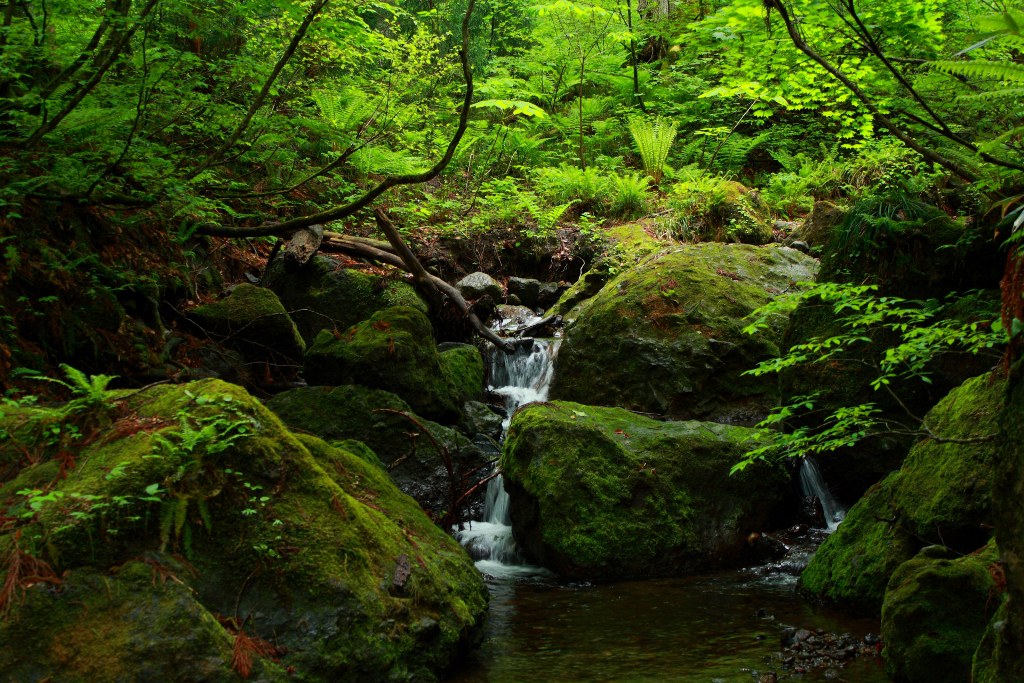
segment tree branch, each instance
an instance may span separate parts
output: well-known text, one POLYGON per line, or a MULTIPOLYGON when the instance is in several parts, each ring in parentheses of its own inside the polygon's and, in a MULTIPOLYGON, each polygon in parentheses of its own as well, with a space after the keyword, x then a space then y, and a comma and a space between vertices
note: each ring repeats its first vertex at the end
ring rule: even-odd
POLYGON ((828 61, 809 46, 799 31, 782 0, 765 0, 765 7, 769 13, 773 8, 779 13, 794 44, 798 49, 817 63, 833 77, 842 83, 865 107, 881 124, 903 143, 926 159, 940 165, 965 180, 973 182, 978 179, 976 174, 959 164, 925 147, 898 126, 879 110, 877 106, 857 85, 828 61))
POLYGON ((473 81, 469 55, 469 24, 476 0, 469 0, 462 24, 462 41, 459 55, 466 87, 457 128, 442 158, 431 168, 423 172, 388 177, 351 203, 314 214, 289 220, 273 225, 250 228, 234 228, 208 224, 199 227, 197 233, 210 236, 235 237, 281 236, 314 224, 325 224, 346 218, 367 206, 388 190, 396 186, 422 183, 433 179, 448 166, 467 128, 473 94, 473 81))

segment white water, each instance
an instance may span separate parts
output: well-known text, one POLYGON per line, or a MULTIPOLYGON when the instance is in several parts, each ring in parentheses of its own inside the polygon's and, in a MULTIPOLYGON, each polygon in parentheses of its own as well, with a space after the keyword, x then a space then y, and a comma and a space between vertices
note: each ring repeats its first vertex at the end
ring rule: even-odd
MULTIPOLYGON (((482 573, 499 577, 531 576, 547 572, 541 568, 526 565, 513 537, 509 509, 509 499, 500 474, 488 483, 482 520, 470 522, 464 530, 455 531, 456 538, 476 560, 476 566, 482 573)), ((546 400, 553 375, 553 365, 559 341, 532 340, 532 344, 521 346, 512 355, 496 351, 492 356, 490 390, 504 397, 507 413, 503 426, 506 431, 516 409, 527 404, 546 400)))
POLYGON ((822 506, 826 523, 829 531, 833 531, 845 516, 846 510, 835 499, 830 492, 818 466, 815 460, 810 457, 804 457, 799 473, 801 493, 805 496, 814 496, 818 498, 822 506))

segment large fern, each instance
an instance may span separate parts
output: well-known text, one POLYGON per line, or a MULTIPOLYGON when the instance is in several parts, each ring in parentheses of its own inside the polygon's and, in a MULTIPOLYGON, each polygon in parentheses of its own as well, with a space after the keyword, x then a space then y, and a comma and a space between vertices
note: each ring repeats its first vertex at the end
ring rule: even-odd
POLYGON ((651 120, 641 117, 631 117, 628 122, 628 127, 640 154, 644 168, 655 184, 660 183, 668 155, 676 136, 678 128, 678 122, 670 122, 660 117, 651 120))

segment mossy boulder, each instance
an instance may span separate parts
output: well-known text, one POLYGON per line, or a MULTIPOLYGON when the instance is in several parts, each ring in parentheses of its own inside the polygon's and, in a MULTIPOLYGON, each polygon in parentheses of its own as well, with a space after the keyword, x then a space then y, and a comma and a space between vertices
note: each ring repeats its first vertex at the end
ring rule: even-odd
MULTIPOLYGON (((196 597, 193 590, 177 577, 189 578, 187 566, 169 557, 154 554, 141 561, 132 561, 109 572, 88 568, 70 569, 56 588, 41 582, 26 591, 24 603, 18 606, 16 618, 0 626, 0 656, 4 662, 3 675, 6 681, 33 681, 58 680, 73 683, 104 681, 180 681, 184 683, 234 683, 242 677, 230 668, 236 639, 196 597)), ((290 681, 283 667, 267 658, 253 656, 249 681, 290 681)))
POLYGON ((960 552, 970 552, 987 542, 992 524, 991 499, 998 445, 994 439, 963 443, 959 441, 995 435, 1005 383, 987 375, 971 379, 949 394, 924 419, 936 438, 927 438, 914 446, 901 468, 873 487, 851 509, 838 529, 822 544, 800 577, 802 591, 840 605, 875 613, 881 605, 886 586, 896 568, 913 557, 926 544, 944 544, 960 552))
POLYGON ((461 403, 478 400, 483 397, 483 393, 485 382, 485 373, 483 356, 475 345, 468 344, 461 344, 451 346, 440 351, 440 362, 442 370, 442 374, 450 378, 454 397, 461 403))
POLYGON ((248 358, 258 358, 292 363, 303 356, 306 345, 289 315, 275 293, 269 289, 244 283, 235 287, 228 296, 217 302, 196 307, 189 314, 189 318, 203 330, 225 345, 241 352, 248 358))
POLYGON ((1000 603, 990 569, 999 556, 993 542, 979 552, 956 559, 935 557, 926 549, 897 568, 889 581, 882 609, 881 635, 885 643, 884 655, 887 673, 898 683, 932 683, 936 681, 970 681, 972 658, 980 642, 990 617, 1000 603))
POLYGON ((993 509, 996 539, 1002 554, 1002 567, 1005 593, 1003 606, 992 618, 975 658, 974 682, 979 683, 1002 683, 1006 681, 1024 681, 1024 575, 1024 506, 1020 505, 1024 497, 1024 422, 1021 418, 1024 413, 1024 365, 1019 360, 1012 373, 1009 389, 1000 419, 1000 436, 993 497, 993 509))
MULTIPOLYGON (((927 366, 928 382, 916 377, 893 377, 886 390, 876 390, 872 383, 878 376, 877 365, 885 350, 901 342, 900 335, 890 330, 877 329, 868 334, 872 341, 844 344, 841 352, 832 354, 825 362, 803 364, 782 373, 779 378, 784 402, 795 396, 815 395, 815 407, 820 411, 832 411, 838 408, 871 402, 881 411, 880 417, 895 422, 906 422, 908 411, 915 415, 924 415, 951 391, 968 379, 988 371, 995 359, 987 354, 970 355, 961 353, 939 354, 927 366)), ((857 443, 855 447, 843 449, 819 462, 823 473, 838 498, 851 503, 856 500, 872 485, 900 466, 913 444, 913 437, 902 435, 883 434, 857 443)), ((802 302, 789 318, 789 325, 782 341, 783 352, 812 340, 848 335, 850 331, 835 312, 833 304, 814 299, 802 302)), ((983 325, 998 317, 998 291, 978 291, 958 297, 940 309, 935 316, 935 320, 955 320, 983 325)), ((792 426, 800 426, 798 417, 792 426)))
POLYGON ((743 454, 751 429, 703 422, 660 422, 619 409, 557 401, 552 403, 532 404, 517 412, 511 424, 500 464, 510 496, 514 534, 530 559, 565 576, 603 579, 680 574, 738 562, 749 556, 747 540, 750 533, 770 527, 788 492, 788 477, 783 468, 758 464, 730 477, 730 468, 743 454))
MULTIPOLYGON (((46 623, 59 630, 72 618, 100 624, 112 636, 93 651, 89 634, 83 634, 83 656, 69 660, 80 664, 110 656, 111 642, 143 642, 129 654, 144 654, 145 630, 124 640, 135 616, 167 630, 211 663, 202 680, 219 680, 231 677, 230 635, 206 615, 244 618, 245 634, 271 641, 281 652, 279 663, 301 681, 431 680, 473 642, 486 609, 486 589, 466 553, 389 480, 384 470, 351 453, 312 436, 292 434, 273 413, 238 387, 211 379, 179 386, 157 385, 128 395, 121 403, 123 417, 106 433, 82 446, 63 479, 53 482, 48 492, 19 497, 0 513, 19 517, 31 505, 39 515, 20 531, 19 543, 73 578, 81 575, 87 592, 110 592, 109 601, 68 603, 60 614, 50 615, 54 598, 42 594, 15 608, 15 624, 43 624, 23 632, 33 641, 0 637, 0 662, 43 641, 66 647, 64 631, 47 633, 46 623), (168 588, 132 595, 134 588, 114 570, 139 557, 153 559, 151 582, 172 573, 191 590, 162 599, 168 588), (192 569, 178 570, 164 550, 188 554, 192 569)), ((88 667, 81 674, 63 669, 58 657, 45 675, 66 680, 97 680, 88 667)), ((0 536, 0 549, 10 550, 14 537, 10 531, 0 536)))
POLYGON ((377 311, 397 305, 411 306, 426 314, 428 307, 413 286, 403 280, 383 277, 344 267, 334 259, 318 254, 306 266, 295 271, 287 271, 282 260, 275 260, 269 268, 265 280, 265 285, 276 292, 293 317, 300 332, 306 343, 311 345, 320 330, 345 330, 357 323, 367 319, 377 311))
POLYGON ((267 407, 274 412, 291 428, 311 433, 330 442, 349 439, 364 443, 389 469, 389 474, 399 487, 435 515, 444 514, 449 503, 449 481, 442 449, 451 457, 457 477, 484 464, 486 459, 479 449, 460 433, 420 417, 399 397, 389 392, 353 385, 344 385, 337 387, 305 387, 282 392, 268 401, 267 407))
POLYGON ((707 243, 684 246, 612 278, 597 295, 579 307, 576 319, 568 325, 558 357, 551 395, 555 398, 622 407, 682 419, 705 419, 750 424, 763 417, 778 399, 775 377, 745 377, 744 372, 777 353, 785 322, 781 317, 770 328, 749 336, 743 333, 748 313, 802 281, 814 279, 815 260, 789 248, 707 243))
POLYGON ((457 422, 464 401, 477 397, 482 389, 482 360, 480 360, 480 382, 472 395, 464 395, 476 378, 474 361, 470 359, 472 353, 460 350, 443 359, 434 340, 430 322, 422 312, 412 307, 396 306, 374 313, 368 320, 358 323, 342 333, 321 331, 304 358, 304 372, 307 382, 318 385, 336 385, 359 384, 392 392, 402 397, 419 414, 449 424, 457 422))

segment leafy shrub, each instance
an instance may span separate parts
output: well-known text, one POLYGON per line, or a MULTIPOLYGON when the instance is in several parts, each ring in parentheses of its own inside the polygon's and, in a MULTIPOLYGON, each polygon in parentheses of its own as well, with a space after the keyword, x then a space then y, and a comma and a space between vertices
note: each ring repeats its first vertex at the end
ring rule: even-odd
POLYGON ((609 189, 609 181, 604 172, 594 167, 583 170, 563 164, 556 168, 547 167, 539 169, 536 175, 536 183, 541 194, 549 201, 555 204, 576 202, 580 211, 591 211, 596 213, 609 189))
POLYGON ((637 217, 643 213, 646 205, 647 192, 650 182, 648 177, 638 173, 630 173, 621 175, 617 173, 611 173, 609 177, 612 189, 609 212, 613 215, 629 219, 637 217))
POLYGON ((675 237, 688 240, 731 241, 759 244, 767 242, 771 236, 771 229, 768 223, 766 208, 756 193, 749 190, 740 183, 695 169, 688 169, 681 174, 681 180, 674 185, 668 197, 668 204, 675 214, 676 224, 675 237))
POLYGON ((772 175, 763 192, 763 197, 767 205, 775 212, 791 217, 809 213, 815 200, 835 198, 842 184, 842 166, 836 161, 837 153, 835 147, 831 150, 824 150, 821 160, 815 160, 805 153, 789 154, 780 150, 772 151, 772 157, 783 167, 783 171, 772 175))

